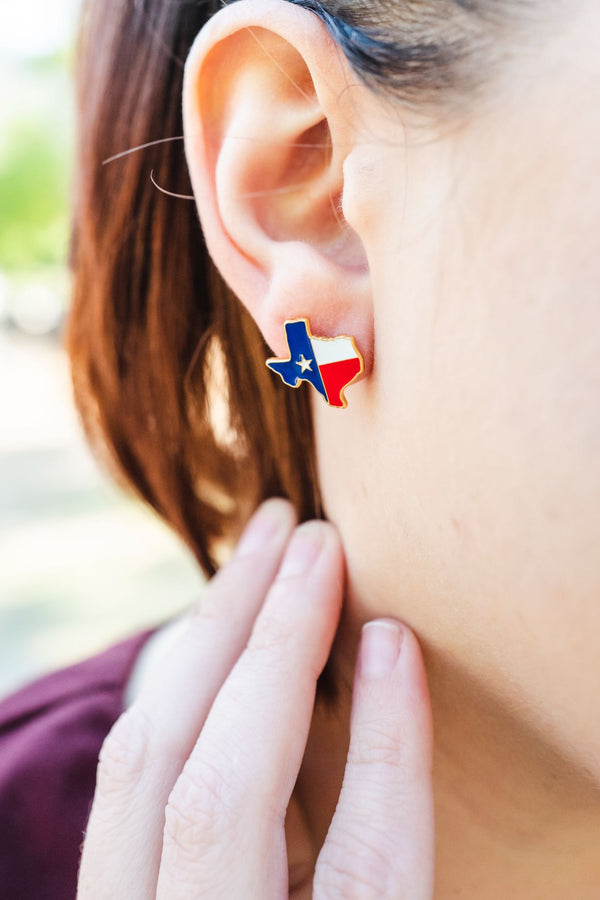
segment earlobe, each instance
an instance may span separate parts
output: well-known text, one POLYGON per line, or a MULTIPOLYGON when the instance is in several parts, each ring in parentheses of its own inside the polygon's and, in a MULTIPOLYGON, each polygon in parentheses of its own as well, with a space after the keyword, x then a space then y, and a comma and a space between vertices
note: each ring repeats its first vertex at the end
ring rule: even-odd
POLYGON ((225 280, 251 313, 276 357, 288 355, 284 321, 307 316, 314 334, 325 337, 346 334, 354 336, 368 371, 372 362, 373 322, 370 276, 363 242, 343 217, 344 164, 355 143, 351 71, 317 15, 283 0, 239 0, 218 12, 198 35, 186 62, 183 102, 185 151, 200 218, 209 252, 225 280))

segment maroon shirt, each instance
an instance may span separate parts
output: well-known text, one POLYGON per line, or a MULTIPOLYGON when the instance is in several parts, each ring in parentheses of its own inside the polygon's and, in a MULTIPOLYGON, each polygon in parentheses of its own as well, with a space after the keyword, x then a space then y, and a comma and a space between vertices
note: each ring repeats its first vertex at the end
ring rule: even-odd
POLYGON ((98 756, 104 738, 124 708, 124 694, 132 668, 142 647, 152 631, 146 631, 88 660, 35 681, 0 703, 0 897, 4 900, 71 900, 75 897, 80 850, 94 792, 98 756))

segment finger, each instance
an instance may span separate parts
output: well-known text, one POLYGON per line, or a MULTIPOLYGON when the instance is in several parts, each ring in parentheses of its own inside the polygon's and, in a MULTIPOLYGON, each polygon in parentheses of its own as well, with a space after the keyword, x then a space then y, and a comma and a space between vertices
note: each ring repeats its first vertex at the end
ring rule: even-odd
POLYGON ((431 900, 433 892, 434 825, 432 779, 432 757, 433 729, 426 677, 419 645, 412 631, 394 620, 375 620, 363 628, 354 685, 349 754, 339 801, 315 869, 314 900, 336 900, 349 897, 388 900, 431 900))
POLYGON ((80 875, 80 897, 154 898, 164 823, 164 810, 171 790, 193 746, 219 690, 249 638, 256 615, 275 576, 297 519, 290 503, 276 498, 266 502, 252 519, 231 561, 208 583, 203 601, 184 632, 165 657, 162 669, 151 674, 135 704, 116 722, 102 749, 96 794, 87 830, 80 875))
POLYGON ((341 607, 343 584, 343 562, 341 546, 335 529, 323 522, 310 522, 299 527, 292 538, 281 568, 256 621, 247 649, 243 652, 214 703, 198 741, 172 793, 167 810, 163 858, 157 896, 163 900, 187 897, 181 883, 194 884, 195 896, 264 898, 287 896, 287 869, 284 818, 302 759, 312 716, 317 679, 328 657, 341 607))

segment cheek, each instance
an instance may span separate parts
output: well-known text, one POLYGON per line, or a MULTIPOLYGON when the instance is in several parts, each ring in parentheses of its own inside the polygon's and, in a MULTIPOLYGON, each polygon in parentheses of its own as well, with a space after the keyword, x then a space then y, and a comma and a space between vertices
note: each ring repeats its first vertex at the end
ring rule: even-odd
POLYGON ((354 603, 369 613, 400 615, 439 648, 465 660, 472 676, 484 680, 544 730, 553 733, 565 752, 577 754, 600 741, 600 727, 596 714, 600 640, 600 308, 593 281, 581 283, 578 267, 555 255, 550 273, 541 253, 520 254, 518 240, 513 248, 499 246, 480 263, 471 257, 470 280, 416 309, 398 297, 396 272, 381 275, 376 323, 376 366, 372 379, 348 390, 349 408, 339 413, 314 405, 320 478, 327 512, 340 529, 347 555, 350 589, 354 603))
POLYGON ((371 379, 349 388, 347 410, 329 410, 319 401, 314 405, 320 478, 327 509, 362 558, 370 545, 383 571, 388 556, 409 552, 446 570, 444 576, 476 590, 494 580, 499 594, 514 596, 517 588, 530 599, 533 589, 544 597, 550 588, 589 597, 600 595, 600 578, 594 548, 600 546, 600 305, 591 286, 574 296, 560 295, 551 284, 540 284, 539 296, 516 291, 515 284, 541 283, 532 274, 495 260, 493 288, 484 284, 494 261, 489 253, 486 272, 472 272, 473 281, 421 312, 410 310, 387 285, 380 286, 387 299, 379 309, 376 324, 376 368, 371 379))
MULTIPOLYGON (((600 686, 600 279, 600 183, 598 179, 600 121, 594 107, 577 121, 578 134, 563 127, 573 102, 559 104, 554 95, 483 121, 455 156, 466 165, 433 202, 419 193, 419 184, 436 185, 432 172, 443 181, 444 156, 426 163, 419 148, 399 211, 386 195, 379 198, 381 210, 368 246, 374 294, 375 366, 371 378, 349 389, 349 408, 337 414, 314 404, 318 460, 326 511, 341 531, 348 561, 349 601, 369 614, 402 616, 440 652, 463 664, 468 674, 559 742, 564 752, 580 758, 600 743, 597 697, 600 686)), ((597 771, 598 759, 585 760, 597 771)))

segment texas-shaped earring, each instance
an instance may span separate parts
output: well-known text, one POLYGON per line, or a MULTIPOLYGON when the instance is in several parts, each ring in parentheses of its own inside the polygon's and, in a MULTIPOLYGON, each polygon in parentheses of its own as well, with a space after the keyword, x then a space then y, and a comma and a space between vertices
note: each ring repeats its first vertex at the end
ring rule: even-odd
POLYGON ((303 380, 309 382, 323 397, 328 405, 339 408, 344 408, 348 405, 344 395, 345 389, 360 376, 364 369, 364 360, 352 336, 342 335, 330 338, 312 336, 308 318, 299 318, 285 321, 284 325, 290 355, 288 359, 270 358, 266 360, 267 367, 278 374, 286 385, 297 388, 303 380))

